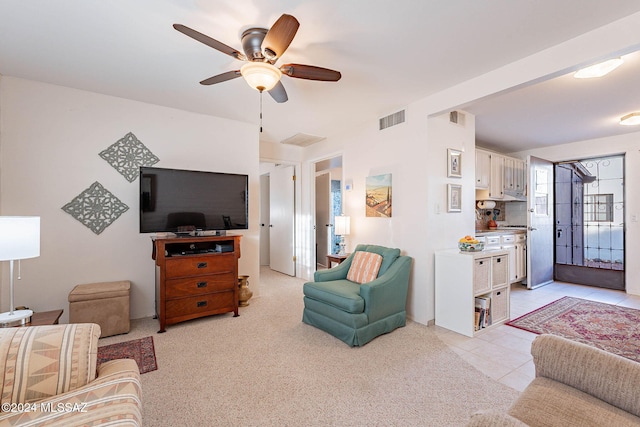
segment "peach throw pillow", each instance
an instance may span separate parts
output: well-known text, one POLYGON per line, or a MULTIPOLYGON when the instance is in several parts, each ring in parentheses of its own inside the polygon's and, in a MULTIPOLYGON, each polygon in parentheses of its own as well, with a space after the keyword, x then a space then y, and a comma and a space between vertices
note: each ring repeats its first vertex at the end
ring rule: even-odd
POLYGON ((370 252, 356 251, 347 275, 348 280, 361 284, 370 282, 376 279, 382 262, 382 256, 378 254, 370 252))

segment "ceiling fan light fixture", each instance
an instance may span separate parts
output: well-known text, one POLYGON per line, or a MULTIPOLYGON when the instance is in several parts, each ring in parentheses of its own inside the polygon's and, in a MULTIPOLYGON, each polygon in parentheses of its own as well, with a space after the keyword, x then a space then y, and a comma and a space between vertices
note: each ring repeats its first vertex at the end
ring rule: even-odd
POLYGON ((595 78, 604 76, 618 67, 625 61, 621 58, 615 58, 578 70, 574 75, 575 78, 595 78))
POLYGON ((621 117, 619 124, 624 125, 640 125, 640 112, 634 112, 621 117))
POLYGON ((250 87, 261 92, 266 90, 267 91, 271 90, 280 80, 282 73, 278 68, 268 63, 262 62, 248 62, 241 67, 240 71, 245 80, 250 87))

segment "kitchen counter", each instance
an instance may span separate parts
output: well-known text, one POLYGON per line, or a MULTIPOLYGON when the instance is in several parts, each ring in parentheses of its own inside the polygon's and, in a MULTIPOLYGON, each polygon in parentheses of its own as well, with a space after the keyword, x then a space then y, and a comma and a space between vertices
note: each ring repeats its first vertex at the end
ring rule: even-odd
POLYGON ((475 237, 484 236, 488 236, 497 235, 495 236, 514 234, 526 234, 527 230, 524 228, 499 228, 495 230, 475 230, 475 237))

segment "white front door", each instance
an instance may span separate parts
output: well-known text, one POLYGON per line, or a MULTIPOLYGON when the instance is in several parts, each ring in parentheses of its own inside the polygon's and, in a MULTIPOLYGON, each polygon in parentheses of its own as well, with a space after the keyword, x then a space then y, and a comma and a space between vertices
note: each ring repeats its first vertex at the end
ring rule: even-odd
POLYGON ((294 233, 295 227, 294 212, 295 198, 294 194, 295 188, 295 166, 279 166, 270 172, 269 182, 270 194, 270 219, 269 228, 270 250, 270 268, 291 276, 295 276, 294 243, 294 233))
POLYGON ((549 161, 535 157, 529 156, 530 179, 527 196, 528 212, 527 279, 527 287, 530 289, 547 284, 553 281, 554 258, 554 201, 553 184, 554 180, 553 163, 549 161))

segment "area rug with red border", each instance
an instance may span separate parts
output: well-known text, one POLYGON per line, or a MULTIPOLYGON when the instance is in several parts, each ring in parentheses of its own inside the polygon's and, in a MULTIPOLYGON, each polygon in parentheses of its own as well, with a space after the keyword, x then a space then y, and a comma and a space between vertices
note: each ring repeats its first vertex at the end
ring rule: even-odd
POLYGON ((537 334, 553 334, 590 345, 635 361, 640 362, 640 310, 572 297, 564 297, 505 324, 537 334))
POLYGON ((149 336, 147 337, 98 347, 97 367, 108 361, 118 359, 126 359, 124 358, 134 359, 137 363, 141 374, 152 371, 157 370, 157 367, 153 337, 149 336))

